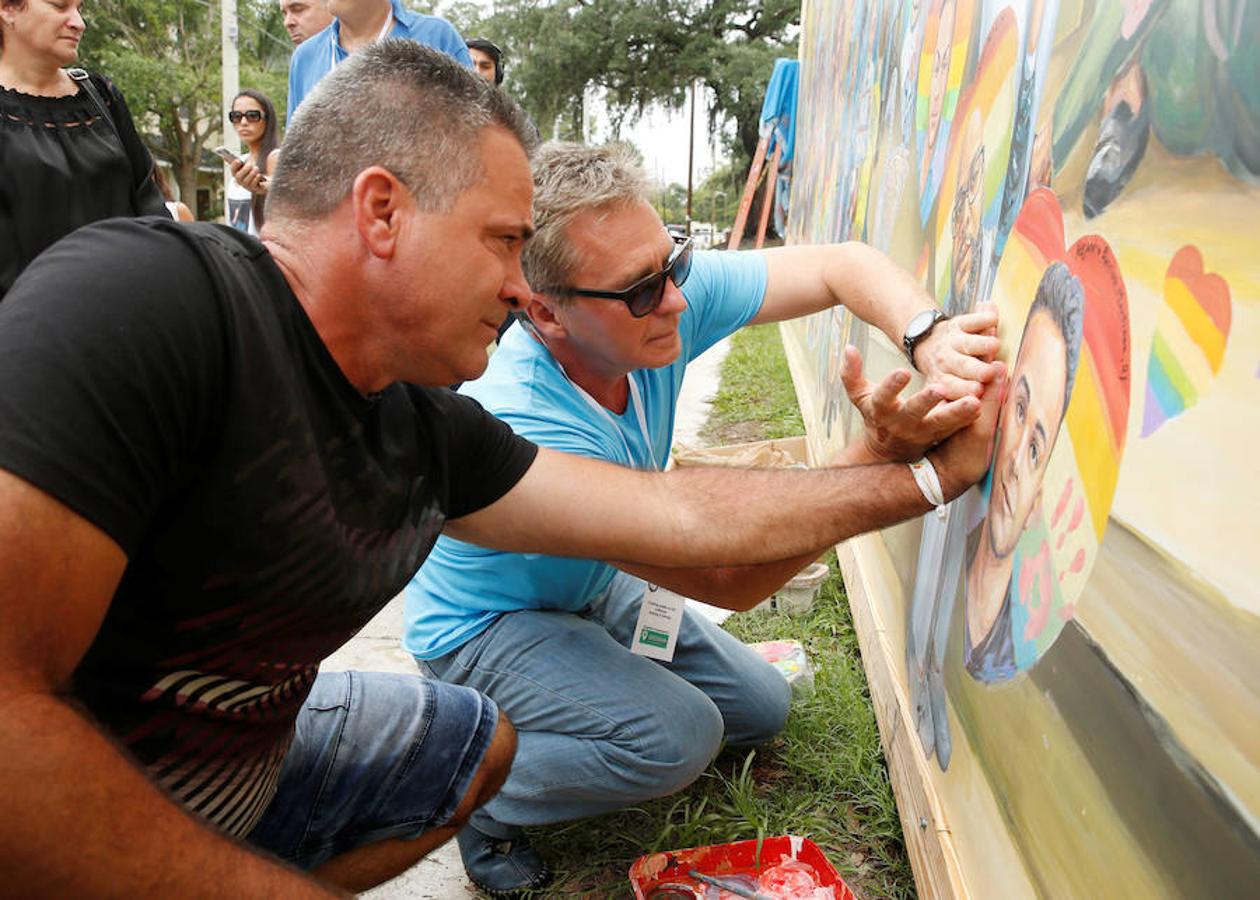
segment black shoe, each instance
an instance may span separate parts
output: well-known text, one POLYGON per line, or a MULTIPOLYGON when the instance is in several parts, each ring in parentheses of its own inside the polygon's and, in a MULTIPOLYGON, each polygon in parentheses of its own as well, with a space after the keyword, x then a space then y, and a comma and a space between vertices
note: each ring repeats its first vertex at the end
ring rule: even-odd
POLYGON ((482 832, 468 824, 456 836, 466 873, 475 886, 492 897, 500 899, 522 897, 545 887, 552 881, 553 875, 530 845, 522 832, 514 829, 514 836, 507 838, 497 838, 482 832))
POLYGON ((1121 192, 1131 179, 1147 148, 1150 130, 1149 100, 1135 114, 1128 102, 1122 100, 1104 119, 1088 165, 1084 187, 1083 208, 1086 219, 1099 215, 1121 192))

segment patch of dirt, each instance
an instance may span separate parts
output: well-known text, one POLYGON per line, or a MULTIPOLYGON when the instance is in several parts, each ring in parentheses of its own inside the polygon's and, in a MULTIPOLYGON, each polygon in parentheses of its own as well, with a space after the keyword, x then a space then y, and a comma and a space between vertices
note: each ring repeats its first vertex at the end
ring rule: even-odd
POLYGON ((721 446, 758 441, 764 439, 764 429, 760 422, 748 421, 719 425, 709 423, 701 430, 700 435, 706 446, 721 446))
POLYGON ((768 789, 772 788, 774 784, 790 775, 789 771, 785 767, 775 764, 764 765, 755 765, 751 774, 758 787, 768 789))

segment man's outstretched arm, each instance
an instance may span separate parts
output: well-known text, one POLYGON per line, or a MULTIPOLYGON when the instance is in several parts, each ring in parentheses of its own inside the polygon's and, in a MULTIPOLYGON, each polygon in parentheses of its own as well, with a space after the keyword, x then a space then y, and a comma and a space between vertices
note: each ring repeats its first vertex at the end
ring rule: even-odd
MULTIPOLYGON (((857 317, 881 330, 897 348, 908 324, 915 314, 936 305, 933 299, 914 278, 883 253, 866 244, 854 241, 837 244, 789 246, 762 251, 767 262, 767 286, 763 303, 752 323, 785 321, 842 304, 857 317)), ((948 401, 971 395, 979 396, 998 371, 992 362, 1000 346, 994 330, 997 320, 995 307, 983 303, 974 311, 939 324, 915 349, 916 366, 948 401)))
MULTIPOLYGON (((640 472, 542 449, 522 480, 496 503, 446 525, 452 536, 477 544, 517 552, 538 552, 582 558, 613 559, 665 567, 744 565, 784 560, 812 553, 853 536, 899 522, 930 510, 907 465, 890 463, 815 470, 746 470, 689 468, 660 473, 640 472)), ((930 453, 948 501, 976 482, 987 468, 1001 389, 986 390, 977 419, 930 453)))
POLYGON ((620 561, 608 561, 613 565, 632 575, 686 597, 702 601, 711 605, 740 612, 749 610, 778 590, 795 575, 821 555, 825 548, 799 555, 786 560, 743 566, 721 566, 674 568, 642 565, 620 561))
MULTIPOLYGON (((863 377, 861 355, 851 346, 846 349, 843 381, 850 401, 860 410, 867 425, 862 435, 828 462, 833 466, 854 466, 893 462, 908 462, 921 458, 927 450, 974 420, 982 402, 971 395, 945 403, 935 389, 926 387, 905 399, 900 395, 907 382, 903 372, 892 372, 876 386, 863 377)), ((741 612, 750 608, 774 592, 827 549, 823 547, 786 560, 744 566, 714 566, 668 568, 613 561, 616 566, 643 579, 689 597, 741 612)))
POLYGON ((167 798, 126 755, 75 706, 69 688, 72 674, 99 628, 127 562, 123 552, 106 534, 54 499, 6 471, 0 470, 0 651, 0 871, 5 873, 0 895, 53 896, 214 897, 241 896, 327 897, 337 894, 302 875, 254 853, 203 826, 167 798))

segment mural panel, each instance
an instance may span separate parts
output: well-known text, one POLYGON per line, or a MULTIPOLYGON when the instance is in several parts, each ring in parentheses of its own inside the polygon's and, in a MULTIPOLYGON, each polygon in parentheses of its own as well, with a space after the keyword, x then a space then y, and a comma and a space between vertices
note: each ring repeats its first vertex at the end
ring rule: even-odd
MULTIPOLYGON (((1260 0, 807 0, 803 14, 802 65, 789 241, 865 240, 917 274, 944 310, 960 313, 989 298, 1000 307, 1003 353, 1011 374, 989 476, 947 511, 883 533, 866 577, 896 650, 899 691, 970 885, 980 895, 1243 895, 1260 877, 1260 524, 1260 155, 1260 0)), ((844 345, 855 344, 875 374, 905 364, 897 350, 858 321, 831 311, 783 328, 816 454, 832 452, 861 424, 846 406, 838 365, 844 345)))

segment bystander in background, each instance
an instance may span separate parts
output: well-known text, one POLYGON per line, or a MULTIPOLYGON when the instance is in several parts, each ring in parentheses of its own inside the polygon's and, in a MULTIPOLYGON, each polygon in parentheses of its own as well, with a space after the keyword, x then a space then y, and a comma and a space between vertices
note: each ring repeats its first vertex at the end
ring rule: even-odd
POLYGON ((446 53, 465 65, 472 68, 472 60, 458 31, 448 22, 440 17, 421 14, 405 8, 399 0, 328 0, 327 9, 334 18, 330 26, 319 34, 317 39, 304 42, 296 49, 290 62, 288 103, 286 122, 290 122, 303 100, 323 77, 356 50, 388 37, 408 39, 446 53))
POLYGON ((466 46, 472 59, 473 66, 476 72, 484 78, 497 86, 501 85, 504 77, 501 48, 487 39, 479 37, 466 40, 466 46))
POLYGON ((326 0, 279 0, 283 16, 284 26, 295 46, 328 27, 333 18, 327 7, 326 0))
POLYGON ((159 166, 155 166, 153 172, 153 179, 164 199, 166 208, 172 217, 177 221, 190 222, 195 221, 195 217, 189 207, 184 203, 176 199, 164 172, 159 166))
POLYGON ((239 92, 233 102, 229 118, 240 139, 248 148, 248 156, 239 162, 230 164, 233 180, 227 191, 227 223, 238 229, 257 236, 264 222, 264 208, 269 178, 274 172, 277 165, 279 140, 274 105, 266 95, 256 90, 246 89, 239 92))
POLYGON ((4 295, 27 264, 50 245, 79 226, 105 218, 166 213, 162 197, 152 179, 153 160, 139 138, 122 94, 105 76, 67 67, 75 63, 85 26, 80 0, 54 4, 43 0, 0 0, 0 107, 3 137, 0 141, 0 298, 4 295))

